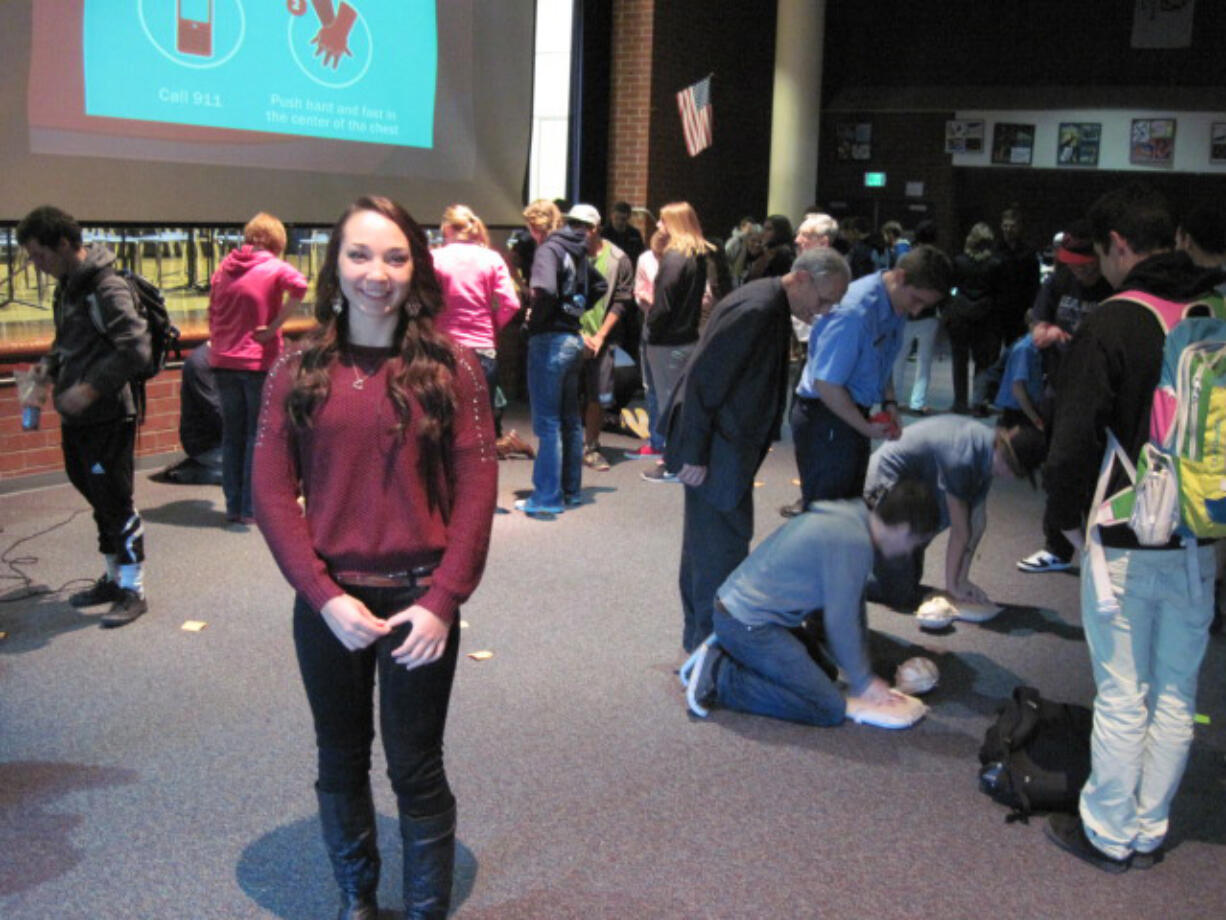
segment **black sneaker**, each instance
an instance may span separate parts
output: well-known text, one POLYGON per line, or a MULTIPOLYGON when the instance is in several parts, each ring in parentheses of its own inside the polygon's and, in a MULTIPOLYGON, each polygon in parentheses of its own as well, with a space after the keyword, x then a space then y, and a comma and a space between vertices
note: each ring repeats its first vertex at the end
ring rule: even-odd
POLYGON ((117 582, 104 575, 99 578, 88 588, 70 595, 68 601, 70 605, 77 608, 101 605, 107 603, 113 603, 119 600, 121 595, 121 589, 117 582))
POLYGON ((1131 867, 1135 869, 1144 870, 1150 869, 1165 859, 1165 849, 1164 845, 1160 845, 1155 849, 1148 852, 1135 851, 1131 859, 1131 867))
POLYGON ((782 517, 787 518, 796 517, 804 511, 806 507, 802 497, 790 504, 779 507, 779 513, 782 517))
POLYGON ((1080 859, 1101 870, 1113 874, 1119 874, 1128 870, 1132 858, 1118 859, 1111 857, 1097 848, 1087 837, 1080 817, 1061 813, 1049 815, 1045 830, 1046 836, 1056 845, 1080 859))
POLYGON ((667 471, 663 463, 659 463, 651 469, 640 472, 641 478, 647 482, 658 483, 678 483, 679 481, 676 474, 667 471))
POLYGON ((147 603, 144 597, 132 590, 117 587, 120 594, 108 612, 102 616, 100 622, 102 628, 115 628, 127 625, 144 614, 147 610, 147 603))

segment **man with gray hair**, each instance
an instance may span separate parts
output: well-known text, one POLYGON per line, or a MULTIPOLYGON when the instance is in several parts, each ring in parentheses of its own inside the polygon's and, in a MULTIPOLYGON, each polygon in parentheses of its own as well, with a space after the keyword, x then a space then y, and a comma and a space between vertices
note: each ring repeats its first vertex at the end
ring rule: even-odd
POLYGON ((792 316, 810 322, 827 312, 844 297, 851 275, 844 258, 833 249, 819 248, 802 253, 783 277, 758 279, 736 289, 717 304, 663 412, 666 469, 686 486, 683 539, 679 579, 684 618, 682 644, 688 654, 712 632, 712 607, 716 590, 747 554, 753 530, 753 478, 773 441, 778 439, 787 396, 788 360, 792 316))

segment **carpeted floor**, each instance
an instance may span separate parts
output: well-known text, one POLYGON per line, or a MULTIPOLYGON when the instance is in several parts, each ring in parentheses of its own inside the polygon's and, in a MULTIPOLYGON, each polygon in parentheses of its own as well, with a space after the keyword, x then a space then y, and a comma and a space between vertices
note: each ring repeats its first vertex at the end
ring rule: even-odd
MULTIPOLYGON (((612 456, 636 441, 606 434, 613 470, 585 473, 583 505, 549 522, 499 514, 484 583, 464 611, 463 653, 490 650, 488 661, 461 658, 448 731, 448 768, 461 807, 455 916, 466 918, 639 918, 980 917, 1022 918, 1221 917, 1226 895, 1226 642, 1214 638, 1203 670, 1196 741, 1174 814, 1170 857, 1154 870, 1110 877, 1069 858, 1043 839, 1042 820, 1006 825, 1005 811, 976 790, 977 749, 997 703, 1018 683, 1033 683, 1053 698, 1089 703, 1093 692, 1072 574, 1020 574, 1014 562, 1038 547, 1041 495, 1018 483, 997 483, 989 500, 989 532, 972 576, 1009 609, 983 627, 959 623, 945 634, 921 634, 911 617, 871 607, 873 659, 882 674, 913 653, 931 656, 942 671, 927 720, 903 733, 856 726, 816 729, 716 710, 706 722, 688 717, 674 671, 682 659, 676 582, 682 487, 641 481, 644 463, 612 456)), ((336 902, 314 815, 312 734, 288 631, 291 595, 255 530, 223 529, 220 489, 155 484, 144 472, 137 489, 147 531, 150 614, 128 628, 106 632, 64 601, 70 587, 97 574, 90 515, 68 485, 0 495, 0 820, 0 915, 6 918, 331 918, 336 902), (202 632, 183 631, 187 620, 205 621, 202 632)), ((784 441, 767 458, 755 496, 759 539, 782 523, 775 510, 796 494, 791 447, 784 441)), ((394 804, 379 758, 375 785, 386 864, 380 899, 394 906, 400 890, 394 804)), ((500 504, 505 508, 530 485, 530 461, 501 465, 500 504)), ((938 581, 944 538, 928 554, 928 583, 938 581)), ((521 406, 508 419, 525 435, 530 427, 521 406)))

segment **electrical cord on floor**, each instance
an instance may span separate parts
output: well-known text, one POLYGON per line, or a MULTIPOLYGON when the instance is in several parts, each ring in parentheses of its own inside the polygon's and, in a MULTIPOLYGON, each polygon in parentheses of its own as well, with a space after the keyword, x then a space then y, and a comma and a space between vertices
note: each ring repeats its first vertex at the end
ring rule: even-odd
POLYGON ((12 557, 13 552, 23 544, 68 525, 78 516, 86 512, 84 508, 73 512, 65 519, 42 530, 18 539, 6 548, 0 555, 0 586, 10 582, 19 582, 13 591, 25 591, 14 596, 0 596, 0 604, 18 602, 34 597, 49 594, 57 594, 78 583, 89 583, 90 579, 78 578, 72 579, 55 589, 46 587, 32 588, 32 578, 19 567, 34 565, 40 561, 38 557, 33 555, 12 557))

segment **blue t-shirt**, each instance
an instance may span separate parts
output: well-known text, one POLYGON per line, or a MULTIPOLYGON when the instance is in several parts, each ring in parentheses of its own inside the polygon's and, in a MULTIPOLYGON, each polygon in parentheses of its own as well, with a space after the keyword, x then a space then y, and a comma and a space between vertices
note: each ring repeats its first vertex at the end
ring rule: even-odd
POLYGON ((845 387, 857 405, 870 407, 880 401, 891 376, 894 361, 900 349, 905 318, 896 314, 889 300, 882 273, 878 272, 853 281, 841 303, 832 311, 819 319, 809 337, 808 356, 797 392, 802 397, 820 399, 816 385, 817 380, 845 387))
POLYGON ((999 408, 1022 409, 1013 392, 1013 383, 1020 380, 1024 383, 1026 392, 1033 404, 1037 405, 1042 397, 1043 389, 1043 371, 1041 354, 1034 342, 1032 334, 1028 333, 1016 341, 1011 347, 996 400, 996 404, 999 408))
POLYGON ((871 455, 865 482, 864 496, 872 505, 887 490, 902 479, 919 479, 926 483, 937 499, 940 512, 940 531, 949 527, 948 507, 945 496, 949 494, 973 507, 985 500, 992 483, 995 434, 992 428, 973 419, 955 415, 940 415, 920 420, 905 427, 899 439, 885 442, 871 455))

